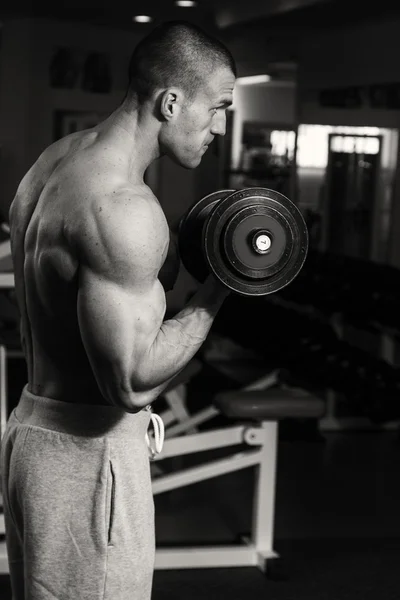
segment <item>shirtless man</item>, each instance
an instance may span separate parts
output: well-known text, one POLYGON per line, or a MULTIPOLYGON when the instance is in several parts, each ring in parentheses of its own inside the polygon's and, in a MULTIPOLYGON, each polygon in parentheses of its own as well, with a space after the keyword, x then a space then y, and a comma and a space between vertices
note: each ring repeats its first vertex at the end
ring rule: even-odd
POLYGON ((136 47, 131 59, 129 88, 122 104, 104 121, 92 129, 70 135, 47 148, 22 180, 10 210, 11 237, 17 297, 21 316, 22 341, 28 367, 28 381, 19 403, 10 416, 1 449, 4 502, 8 555, 14 600, 150 600, 154 562, 154 512, 146 437, 151 415, 148 407, 192 358, 205 339, 227 292, 211 275, 175 317, 165 321, 167 275, 176 270, 172 251, 168 260, 169 231, 163 209, 142 178, 151 162, 165 154, 185 168, 195 168, 215 136, 225 134, 225 113, 232 100, 236 66, 225 46, 191 25, 173 21, 157 28, 136 47))

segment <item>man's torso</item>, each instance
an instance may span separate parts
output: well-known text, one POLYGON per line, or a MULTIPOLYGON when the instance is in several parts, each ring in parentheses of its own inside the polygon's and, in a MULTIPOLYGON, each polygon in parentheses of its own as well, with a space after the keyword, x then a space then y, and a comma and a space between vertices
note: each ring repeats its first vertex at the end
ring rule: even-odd
MULTIPOLYGON (((61 400, 89 404, 104 404, 81 339, 77 313, 80 258, 78 249, 80 237, 86 233, 94 201, 100 197, 108 202, 121 182, 121 173, 114 168, 113 155, 99 147, 95 132, 82 132, 67 137, 50 147, 32 168, 22 182, 14 200, 10 216, 12 251, 18 303, 21 314, 21 329, 28 370, 29 388, 32 393, 61 400)), ((167 289, 173 285, 179 264, 172 243, 169 248, 166 234, 166 251, 160 264, 159 279, 167 289)), ((157 220, 162 212, 157 200, 143 190, 151 203, 157 220)), ((136 191, 140 195, 143 184, 136 191)), ((159 235, 165 235, 165 227, 159 235)))

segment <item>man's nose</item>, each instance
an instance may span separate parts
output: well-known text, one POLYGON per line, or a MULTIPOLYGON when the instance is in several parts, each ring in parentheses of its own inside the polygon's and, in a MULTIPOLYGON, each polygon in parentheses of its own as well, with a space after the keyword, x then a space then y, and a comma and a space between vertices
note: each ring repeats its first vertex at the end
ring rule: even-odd
POLYGON ((217 135, 224 136, 226 132, 226 119, 225 114, 220 115, 216 114, 214 118, 212 125, 211 132, 213 135, 217 135))

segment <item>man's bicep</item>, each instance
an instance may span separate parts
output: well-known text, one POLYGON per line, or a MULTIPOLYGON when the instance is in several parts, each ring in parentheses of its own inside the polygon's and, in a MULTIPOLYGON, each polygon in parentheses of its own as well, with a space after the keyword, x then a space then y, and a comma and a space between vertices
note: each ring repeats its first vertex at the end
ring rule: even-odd
POLYGON ((94 374, 103 396, 112 404, 125 404, 129 401, 124 395, 138 391, 140 387, 140 377, 142 360, 157 335, 163 319, 165 310, 165 296, 156 279, 145 288, 135 289, 134 284, 127 288, 98 274, 87 268, 81 268, 78 298, 78 318, 83 342, 94 374))

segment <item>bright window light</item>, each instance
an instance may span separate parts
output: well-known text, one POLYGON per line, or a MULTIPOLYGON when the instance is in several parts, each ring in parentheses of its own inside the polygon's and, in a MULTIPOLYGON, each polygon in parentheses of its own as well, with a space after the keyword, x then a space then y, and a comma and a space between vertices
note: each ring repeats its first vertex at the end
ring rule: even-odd
POLYGON ((375 137, 350 137, 334 136, 331 141, 331 147, 334 152, 365 154, 377 154, 379 151, 379 139, 375 137))
POLYGON ((286 157, 290 160, 292 160, 294 155, 295 141, 295 132, 286 130, 273 130, 271 133, 270 140, 272 147, 272 155, 282 157, 286 157))
POLYGON ((236 82, 240 85, 252 85, 269 82, 271 78, 270 76, 266 74, 261 74, 263 75, 258 75, 241 77, 237 78, 236 82))
MULTIPOLYGON (((374 127, 327 126, 321 125, 300 125, 298 129, 297 146, 297 166, 307 168, 326 168, 328 161, 328 137, 329 133, 365 136, 374 136, 379 135, 381 129, 374 127)), ((361 151, 361 147, 363 147, 363 152, 373 153, 376 151, 378 140, 360 138, 359 141, 354 137, 341 138, 339 135, 334 141, 334 148, 337 152, 340 147, 343 152, 354 152, 354 145, 357 144, 357 150, 361 151)))
POLYGON ((137 15, 133 17, 133 21, 137 22, 138 23, 148 23, 152 21, 152 17, 151 17, 147 15, 137 15))
POLYGON ((179 7, 183 7, 188 8, 196 6, 196 1, 192 0, 176 0, 175 4, 179 7))

